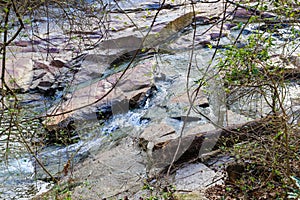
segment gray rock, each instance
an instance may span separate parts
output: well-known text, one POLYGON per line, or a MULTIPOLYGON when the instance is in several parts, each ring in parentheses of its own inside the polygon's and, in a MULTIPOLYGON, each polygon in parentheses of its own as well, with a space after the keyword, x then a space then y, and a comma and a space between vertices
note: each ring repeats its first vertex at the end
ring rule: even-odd
POLYGON ((37 45, 41 43, 41 41, 34 40, 28 41, 30 40, 18 40, 20 41, 16 41, 15 40, 14 45, 22 47, 32 46, 33 45, 37 45))
POLYGON ((146 177, 146 173, 145 158, 142 152, 135 146, 130 138, 125 138, 118 145, 113 147, 106 151, 102 151, 95 155, 94 155, 93 159, 89 159, 78 165, 74 169, 72 177, 79 180, 84 180, 90 186, 86 187, 76 187, 72 192, 72 196, 77 197, 83 194, 85 199, 101 199, 113 196, 123 198, 127 195, 137 192, 142 188, 143 184, 140 180, 146 177))
POLYGON ((126 37, 122 37, 110 40, 104 41, 103 43, 99 44, 99 47, 97 48, 107 51, 115 49, 119 49, 119 50, 123 49, 130 51, 138 49, 140 49, 142 44, 142 38, 139 38, 135 36, 128 36, 126 37))
POLYGON ((114 56, 105 55, 97 54, 88 54, 82 60, 80 69, 76 74, 73 81, 72 80, 72 84, 79 84, 84 82, 87 81, 102 77, 104 73, 109 67, 114 58, 114 56))
POLYGON ((203 190, 210 186, 212 186, 218 184, 223 184, 223 175, 215 172, 202 163, 197 163, 193 164, 189 164, 180 169, 176 171, 175 180, 175 185, 177 190, 185 190, 189 191, 198 190, 203 190))

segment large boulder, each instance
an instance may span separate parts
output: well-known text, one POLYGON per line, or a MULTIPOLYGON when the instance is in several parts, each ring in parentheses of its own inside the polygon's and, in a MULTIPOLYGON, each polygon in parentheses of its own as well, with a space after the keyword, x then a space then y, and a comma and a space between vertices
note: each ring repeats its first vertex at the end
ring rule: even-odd
POLYGON ((209 144, 203 139, 209 137, 202 134, 209 131, 215 130, 215 127, 211 124, 205 124, 201 125, 194 122, 188 123, 182 131, 182 127, 177 128, 171 125, 168 122, 164 121, 156 125, 153 123, 144 129, 140 136, 139 145, 146 151, 149 158, 149 163, 150 168, 154 170, 163 168, 169 165, 172 161, 175 155, 174 162, 181 158, 182 155, 191 148, 197 146, 198 155, 201 156, 201 154, 206 153, 212 149, 215 146, 208 139, 209 144), (194 144, 196 140, 198 141, 199 136, 199 144, 196 145, 194 144), (178 138, 182 136, 182 140, 178 138), (210 148, 209 150, 206 148, 210 148))
POLYGON ((120 109, 118 107, 120 102, 127 103, 127 112, 130 105, 133 104, 137 105, 145 98, 147 94, 153 87, 153 79, 151 69, 148 65, 139 65, 129 69, 125 73, 121 72, 112 75, 104 79, 97 81, 87 81, 83 84, 75 85, 71 85, 71 91, 70 89, 69 99, 54 106, 48 112, 49 117, 44 122, 48 130, 58 129, 62 125, 64 126, 62 122, 69 122, 69 120, 86 120, 95 119, 99 113, 99 107, 107 106, 112 107, 113 112, 119 113, 120 109))

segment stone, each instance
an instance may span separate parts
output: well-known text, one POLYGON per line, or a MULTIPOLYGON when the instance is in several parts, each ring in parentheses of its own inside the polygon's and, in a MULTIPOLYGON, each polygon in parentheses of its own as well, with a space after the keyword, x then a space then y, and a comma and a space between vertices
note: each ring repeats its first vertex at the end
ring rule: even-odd
POLYGON ((296 70, 297 68, 300 72, 300 57, 296 55, 290 55, 292 56, 288 57, 288 59, 294 66, 296 70))
POLYGON ((165 123, 165 122, 158 123, 160 124, 154 123, 150 124, 149 126, 145 128, 140 136, 140 145, 144 150, 148 150, 152 151, 154 145, 159 143, 168 141, 168 140, 177 138, 178 136, 175 129, 171 126, 165 123))
POLYGON ((234 23, 228 23, 224 25, 224 26, 226 30, 230 30, 238 25, 234 23))
MULTIPOLYGON (((9 88, 14 90, 15 89, 19 89, 23 91, 28 91, 29 88, 33 77, 33 62, 31 58, 27 57, 27 54, 16 54, 15 57, 9 56, 7 59, 5 69, 5 81, 9 88)), ((2 61, 0 65, 0 69, 2 72, 2 61)), ((0 84, 2 84, 1 81, 0 79, 0 84)))
POLYGON ((58 88, 64 88, 70 79, 69 77, 73 77, 74 72, 68 68, 66 62, 61 61, 56 59, 57 60, 52 60, 50 63, 48 62, 36 60, 34 61, 33 70, 33 77, 30 88, 32 90, 36 90, 40 92, 45 95, 47 94, 48 95, 52 96, 58 88), (56 65, 58 66, 53 66, 56 65))
POLYGON ((150 120, 152 121, 159 121, 168 117, 167 109, 166 105, 165 107, 159 106, 153 106, 152 108, 147 111, 143 117, 146 118, 152 119, 150 120))
POLYGON ((176 171, 175 179, 175 183, 176 190, 190 191, 199 190, 203 190, 211 186, 219 184, 223 184, 223 175, 215 172, 202 163, 196 163, 192 164, 188 164, 181 168, 176 171))
POLYGON ((38 61, 34 61, 33 70, 42 70, 49 71, 49 65, 45 63, 38 61))
POLYGON ((45 92, 49 89, 50 89, 53 84, 54 84, 56 80, 54 74, 47 70, 41 69, 39 70, 34 70, 34 74, 32 83, 31 84, 30 89, 34 90, 37 89, 41 91, 45 92))
POLYGON ((125 191, 131 192, 131 194, 141 190, 143 185, 142 181, 138 181, 142 178, 146 176, 145 158, 142 152, 134 144, 130 137, 122 140, 119 144, 106 151, 102 151, 98 153, 91 158, 76 166, 72 174, 72 178, 85 181, 90 185, 87 187, 76 187, 72 192, 72 199, 78 197, 83 193, 85 199, 103 199, 112 197, 121 198, 125 198, 123 197, 130 194, 125 191), (92 191, 98 191, 96 192, 90 192, 92 191))
MULTIPOLYGON (((139 138, 139 144, 144 151, 146 151, 149 158, 149 166, 153 169, 157 169, 165 167, 169 165, 172 161, 178 146, 179 138, 181 134, 181 127, 178 128, 174 127, 165 121, 158 123, 153 123, 144 129, 139 138)), ((182 133, 182 139, 174 162, 181 158, 182 155, 186 153, 187 150, 192 149, 196 152, 191 153, 196 157, 211 150, 214 146, 214 144, 210 143, 218 140, 204 140, 205 137, 209 138, 209 135, 200 134, 216 129, 212 124, 205 124, 201 125, 194 123, 188 123, 182 133), (193 146, 194 141, 199 141, 199 145, 193 146), (197 154, 196 156, 193 154, 197 154)))
POLYGON ((100 107, 102 105, 113 105, 117 101, 127 100, 128 102, 136 100, 141 100, 140 97, 145 97, 147 92, 151 90, 153 77, 151 75, 151 69, 144 65, 140 65, 130 69, 122 76, 122 72, 117 73, 106 78, 95 82, 89 81, 82 85, 72 86, 70 87, 73 89, 72 98, 62 103, 51 108, 48 113, 50 115, 44 123, 49 130, 59 128, 59 124, 65 120, 69 118, 73 118, 83 120, 85 115, 91 117, 92 114, 97 119, 96 113, 97 107, 100 107), (51 117, 51 114, 55 114, 56 116, 51 117), (114 88, 115 83, 118 85, 114 88))
POLYGON ((25 46, 27 47, 22 47, 22 50, 21 48, 20 52, 27 53, 39 52, 39 49, 35 46, 25 46))
MULTIPOLYGON (((42 69, 37 69, 39 70, 34 70, 33 79, 33 84, 32 82, 31 86, 34 85, 35 85, 35 83, 34 82, 39 79, 40 79, 48 73, 46 71, 42 69)), ((39 83, 36 84, 37 86, 38 84, 39 83)))
POLYGON ((26 40, 18 40, 20 41, 15 41, 13 44, 20 47, 25 47, 35 45, 37 45, 41 43, 40 41, 34 40, 30 41, 26 40))
POLYGON ((254 12, 247 10, 243 8, 238 8, 233 14, 233 19, 238 21, 239 20, 243 20, 247 19, 246 20, 252 16, 256 15, 255 14, 254 12))
POLYGON ((254 120, 250 118, 245 116, 232 111, 233 110, 227 110, 226 118, 227 124, 227 126, 230 126, 239 124, 243 124, 248 122, 252 120, 254 120))
POLYGON ((171 21, 157 33, 156 34, 148 35, 145 39, 143 43, 143 46, 146 47, 154 47, 162 44, 168 42, 168 40, 181 31, 186 27, 192 24, 195 13, 191 12, 190 12, 176 18, 175 20, 171 21))
POLYGON ((195 22, 193 22, 193 25, 208 25, 208 24, 212 23, 210 19, 206 16, 197 16, 194 18, 195 22), (196 24, 195 23, 196 21, 196 24))
POLYGON ((47 53, 52 53, 52 54, 56 53, 60 53, 61 51, 61 49, 54 47, 46 48, 48 47, 42 47, 38 49, 38 52, 47 53))
POLYGON ((54 61, 53 59, 50 63, 50 65, 57 68, 61 68, 67 65, 66 64, 64 61, 63 61, 56 59, 54 61))
POLYGON ((273 13, 267 12, 263 12, 261 15, 262 18, 265 19, 269 19, 270 21, 270 18, 274 18, 277 16, 273 13))
POLYGON ((202 46, 203 47, 207 47, 212 44, 211 43, 209 40, 201 40, 203 41, 199 41, 198 45, 202 46))
MULTIPOLYGON (((180 104, 190 104, 189 98, 186 92, 184 91, 182 92, 177 90, 178 91, 174 91, 176 92, 172 94, 175 95, 171 97, 170 100, 171 103, 180 104)), ((196 106, 200 106, 205 104, 209 104, 208 100, 202 92, 200 92, 195 99, 194 104, 196 106)))
POLYGON ((87 54, 82 60, 80 70, 75 74, 75 78, 72 82, 73 84, 77 84, 82 83, 86 81, 96 79, 102 77, 105 72, 109 67, 114 58, 114 56, 105 55, 97 54, 87 54))
MULTIPOLYGON (((168 103, 167 104, 168 116, 173 118, 180 119, 182 120, 186 118, 190 105, 190 101, 188 95, 186 91, 186 86, 184 82, 184 80, 178 80, 169 88, 167 98, 168 103)), ((200 91, 195 99, 194 103, 193 101, 195 107, 207 107, 209 106, 209 102, 207 98, 204 93, 200 91)), ((192 109, 188 116, 189 119, 197 121, 202 119, 200 114, 196 113, 192 109)))
POLYGON ((216 40, 220 38, 225 37, 229 34, 225 33, 222 33, 220 36, 220 32, 215 32, 217 33, 212 33, 210 34, 211 40, 216 40))
MULTIPOLYGON (((139 49, 142 47, 142 43, 143 39, 135 36, 127 36, 118 38, 115 39, 107 40, 99 44, 100 45, 96 48, 103 51, 109 51, 107 52, 114 50, 121 50, 132 51, 138 49, 139 49)), ((108 55, 111 55, 111 53, 108 53, 108 55)))

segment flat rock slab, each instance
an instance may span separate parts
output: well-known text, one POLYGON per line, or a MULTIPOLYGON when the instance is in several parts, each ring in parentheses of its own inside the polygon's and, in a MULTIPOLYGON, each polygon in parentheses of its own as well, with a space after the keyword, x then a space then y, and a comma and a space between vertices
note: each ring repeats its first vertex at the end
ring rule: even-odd
MULTIPOLYGON (((171 140, 175 139, 179 137, 181 132, 181 128, 174 127, 166 122, 166 120, 163 121, 159 123, 152 123, 144 129, 140 136, 139 135, 140 140, 140 144, 144 144, 144 146, 142 145, 144 149, 152 150, 154 147, 163 143, 167 143, 171 140)), ((202 124, 202 125, 195 123, 189 123, 185 126, 187 126, 183 131, 182 135, 184 136, 195 135, 195 134, 213 130, 215 130, 215 127, 211 124, 202 124)))
POLYGON ((140 144, 144 144, 142 146, 144 145, 143 149, 152 149, 154 145, 158 143, 168 141, 166 140, 174 139, 178 137, 178 135, 173 127, 169 125, 164 122, 158 123, 160 124, 153 123, 144 129, 140 137, 140 144))
POLYGON ((101 77, 108 68, 109 68, 110 64, 115 58, 114 56, 95 54, 89 54, 85 56, 84 57, 80 66, 80 71, 78 71, 75 75, 74 79, 71 83, 75 85, 78 84, 101 77))
MULTIPOLYGON (((209 107, 209 102, 206 95, 201 91, 200 90, 195 98, 194 94, 195 96, 194 92, 192 96, 191 92, 187 95, 186 81, 181 77, 177 79, 175 79, 175 83, 174 83, 168 88, 166 96, 164 101, 160 103, 160 105, 165 107, 166 109, 167 115, 172 118, 178 119, 183 121, 187 118, 188 121, 198 121, 202 120, 202 117, 192 109, 189 113, 188 113, 191 103, 190 101, 193 101, 193 106, 198 107, 196 108, 203 107, 209 107)), ((193 91, 197 88, 193 87, 189 87, 190 91, 193 91)))
POLYGON ((100 152, 92 158, 85 161, 76 167, 73 173, 73 177, 78 180, 85 182, 88 186, 83 185, 75 188, 72 192, 72 199, 80 199, 81 194, 84 194, 84 199, 96 200, 110 197, 113 199, 123 198, 127 195, 131 195, 127 193, 128 190, 133 193, 139 191, 142 187, 142 183, 141 179, 146 175, 146 168, 143 154, 133 143, 130 138, 126 138, 116 146, 109 149, 109 150, 100 152))
POLYGON ((176 171, 175 180, 174 184, 175 184, 177 190, 187 190, 185 191, 203 190, 210 186, 214 185, 215 184, 223 184, 223 181, 221 180, 222 176, 221 174, 215 172, 202 163, 195 163, 193 164, 189 164, 182 168, 176 171))
MULTIPOLYGON (((200 124, 196 122, 188 122, 182 133, 180 129, 173 127, 173 126, 162 121, 161 123, 151 124, 147 127, 144 130, 141 134, 139 140, 140 146, 147 152, 149 159, 149 165, 151 169, 155 170, 159 170, 164 168, 170 165, 173 161, 177 164, 184 163, 191 160, 195 160, 212 151, 217 144, 220 139, 220 137, 226 135, 226 131, 221 130, 216 128, 213 124, 209 123, 204 124, 200 124), (180 134, 182 136, 180 139, 180 134)), ((236 114, 229 110, 228 111, 228 123, 234 127, 239 123, 244 124, 250 120, 245 117, 236 114)))
POLYGON ((129 101, 132 100, 138 101, 140 97, 146 94, 146 92, 150 90, 153 85, 152 82, 153 79, 151 69, 146 65, 139 65, 128 70, 124 75, 120 72, 110 76, 107 78, 99 81, 93 82, 94 80, 88 81, 83 84, 72 86, 74 92, 70 96, 68 100, 52 107, 48 113, 49 117, 44 123, 49 131, 50 130, 58 129, 62 122, 67 121, 72 117, 74 119, 85 120, 93 117, 96 118, 97 108, 102 105, 106 105, 113 106, 116 102, 127 101, 129 107, 129 101))
MULTIPOLYGON (((267 127, 266 124, 271 123, 269 118, 264 119, 259 119, 238 125, 229 126, 224 129, 209 130, 209 127, 207 127, 207 131, 196 128, 196 130, 191 129, 191 133, 187 135, 183 134, 181 138, 170 139, 164 142, 158 143, 152 145, 152 149, 149 160, 152 161, 151 166, 153 170, 162 170, 161 173, 168 166, 172 163, 176 166, 188 162, 195 161, 211 152, 213 148, 218 148, 222 145, 226 145, 230 146, 233 145, 229 142, 226 143, 226 138, 232 138, 236 139, 236 142, 245 140, 250 137, 253 137, 257 132, 258 127, 261 131, 263 127, 267 127)), ((144 143, 146 142, 142 140, 144 143)))
MULTIPOLYGON (((20 89, 26 92, 29 88, 33 77, 33 62, 29 55, 23 54, 17 54, 15 58, 9 58, 6 60, 5 71, 5 81, 8 86, 11 89, 20 89)), ((2 61, 0 65, 0 69, 2 72, 2 61)), ((0 79, 0 84, 2 84, 1 81, 0 79)))
POLYGON ((184 130, 182 134, 183 136, 182 140, 179 139, 180 135, 180 130, 176 130, 174 127, 164 122, 159 123, 161 124, 151 124, 145 128, 140 137, 140 146, 148 153, 149 161, 149 167, 155 170, 156 169, 163 168, 169 165, 172 161, 177 149, 180 140, 180 144, 176 155, 175 162, 179 159, 191 149, 196 150, 192 154, 195 158, 205 152, 206 154, 207 148, 211 150, 215 144, 211 144, 211 140, 206 140, 210 143, 206 143, 205 137, 202 133, 208 131, 215 130, 214 126, 210 124, 206 124, 188 127, 184 130))

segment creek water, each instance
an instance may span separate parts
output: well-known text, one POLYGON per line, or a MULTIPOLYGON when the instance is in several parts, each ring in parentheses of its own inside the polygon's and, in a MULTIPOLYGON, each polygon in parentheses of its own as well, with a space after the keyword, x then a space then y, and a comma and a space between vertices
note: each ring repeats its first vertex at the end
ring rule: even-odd
MULTIPOLYGON (((80 129, 76 130, 78 135, 80 135, 80 140, 76 143, 69 145, 53 145, 42 147, 37 147, 35 155, 43 164, 50 173, 54 175, 62 171, 65 164, 71 159, 72 164, 76 164, 90 155, 97 152, 106 145, 113 145, 115 141, 130 134, 135 134, 143 126, 148 123, 146 119, 142 119, 142 117, 146 111, 146 108, 142 108, 134 111, 128 111, 127 113, 115 115, 111 119, 100 125, 98 121, 88 121, 80 129)), ((5 153, 1 153, 2 161, 0 164, 0 199, 28 199, 36 194, 44 192, 51 188, 52 184, 41 180, 47 177, 45 172, 40 167, 33 156, 30 155, 22 143, 17 141, 10 141, 9 148, 7 151, 6 140, 0 143, 1 152, 7 152, 7 158, 5 158, 5 153)))
MULTIPOLYGON (((168 98, 172 95, 168 92, 174 82, 185 78, 190 57, 190 51, 180 51, 180 45, 177 50, 168 54, 162 54, 156 57, 144 59, 140 61, 155 62, 159 67, 161 72, 167 75, 170 79, 156 81, 156 91, 153 97, 147 99, 145 105, 137 109, 132 110, 126 109, 123 113, 114 115, 104 122, 100 124, 99 120, 87 120, 78 126, 75 131, 79 141, 70 145, 59 145, 39 146, 33 149, 36 157, 42 161, 51 174, 58 175, 57 173, 62 171, 66 163, 71 160, 73 165, 80 162, 92 154, 96 153, 107 146, 112 145, 120 139, 128 136, 137 137, 141 130, 151 122, 145 115, 156 106, 168 105, 168 98)), ((33 155, 28 154, 28 149, 24 146, 22 141, 18 141, 18 137, 15 137, 9 144, 6 142, 9 134, 7 132, 0 137, 1 160, 0 165, 0 199, 28 199, 40 192, 45 191, 52 187, 51 183, 45 181, 46 174, 40 168, 33 155)), ((225 123, 226 106, 225 105, 225 94, 219 81, 212 80, 206 89, 210 91, 209 103, 211 107, 207 111, 211 116, 215 123, 221 126, 225 123)), ((159 6, 156 1, 149 1, 147 4, 140 0, 133 1, 121 1, 120 6, 124 9, 134 9, 138 8, 155 9, 159 6)), ((213 54, 214 49, 207 49, 198 49, 195 53, 196 61, 193 65, 205 67, 210 63, 210 59, 213 54)), ((42 110, 54 103, 51 99, 43 99, 43 101, 28 101, 23 104, 28 105, 32 105, 35 109, 43 107, 42 110)), ((232 109, 237 112, 249 110, 249 106, 244 102, 238 102, 232 105, 232 109)), ((38 128, 32 128, 32 124, 24 124, 26 132, 31 131, 31 135, 40 135, 42 130, 38 128)), ((201 67, 191 73, 191 84, 198 79, 203 71, 201 67)), ((249 30, 244 32, 242 37, 248 37, 258 26, 251 26, 249 30)), ((4 116, 1 120, 1 131, 6 128, 5 124, 10 118, 4 116)), ((173 126, 179 130, 183 123, 178 120, 172 120, 173 126)), ((119 8, 113 1, 106 1, 112 6, 112 10, 119 8)), ((233 38, 237 37, 239 31, 233 30, 231 33, 233 38)), ((159 119, 163 117, 158 113, 153 118, 159 119)), ((225 45, 231 40, 224 40, 225 45)), ((285 35, 288 30, 286 28, 284 32, 285 35)), ((257 107, 256 102, 251 102, 257 107)), ((20 133, 12 133, 17 136, 20 133)), ((56 101, 60 98, 58 94, 56 101)), ((204 25, 203 30, 207 29, 204 25)), ((292 93, 299 95, 297 92, 292 93)), ((299 91, 297 86, 296 91, 299 91)), ((95 1, 88 1, 92 3, 95 1)))
MULTIPOLYGON (((90 155, 96 153, 107 146, 112 145, 120 139, 128 136, 133 137, 137 137, 143 128, 149 123, 149 119, 142 117, 150 110, 158 104, 165 102, 168 95, 168 88, 172 85, 172 81, 168 80, 156 82, 156 91, 152 99, 148 98, 142 107, 134 110, 129 110, 129 106, 119 114, 115 114, 109 119, 101 123, 97 120, 87 120, 81 123, 76 129, 76 135, 81 140, 68 146, 61 145, 37 146, 34 150, 35 155, 43 164, 48 171, 54 176, 63 170, 64 165, 70 160, 75 164, 83 160, 90 155)), ((29 154, 26 148, 22 143, 17 141, 18 132, 15 141, 10 141, 10 158, 0 163, 0 199, 26 199, 31 197, 48 189, 52 186, 49 182, 41 181, 47 179, 47 175, 41 168, 33 156, 29 154)), ((162 56, 160 65, 174 65, 175 61, 177 66, 173 72, 169 71, 170 75, 174 76, 179 73, 185 73, 186 69, 186 63, 188 58, 186 53, 182 53, 177 55, 168 55, 162 56)), ((28 107, 27 113, 32 109, 36 112, 41 112, 45 110, 44 104, 49 106, 53 104, 53 100, 44 98, 40 101, 31 101, 25 100, 22 104, 28 107)), ((42 129, 27 127, 32 131, 31 135, 41 135, 42 129)), ((174 120, 170 123, 179 130, 182 125, 179 120, 174 120)), ((6 140, 0 143, 0 147, 5 153, 6 147, 6 140)), ((160 119, 159 112, 156 117, 160 119)), ((202 55, 205 57, 208 52, 202 55)), ((5 154, 3 152, 2 157, 4 158, 5 154)), ((151 58, 152 61, 157 58, 151 58)), ((168 70, 166 68, 160 70, 168 70)), ((61 96, 59 93, 57 97, 61 96)))
MULTIPOLYGON (((76 134, 80 141, 67 146, 63 145, 53 145, 36 148, 36 157, 41 160, 49 172, 54 175, 62 171, 65 164, 70 160, 75 164, 111 145, 120 139, 126 137, 137 137, 142 130, 150 122, 148 118, 144 118, 147 113, 157 105, 163 105, 162 102, 168 104, 166 100, 169 95, 168 91, 172 85, 172 80, 165 80, 156 82, 157 89, 153 97, 149 98, 143 107, 133 110, 126 109, 123 113, 114 115, 102 124, 98 120, 86 121, 76 128, 76 134)), ((27 199, 39 193, 51 188, 51 183, 43 181, 46 175, 36 162, 32 155, 28 154, 26 149, 19 141, 14 141, 9 145, 13 148, 9 151, 14 152, 10 159, 4 160, 0 164, 0 199, 27 199)), ((217 82, 211 82, 208 90, 213 91, 210 96, 210 111, 207 111, 216 124, 220 125, 224 125, 226 108, 224 104, 224 91, 217 82)), ((174 71, 170 71, 170 66, 160 71, 168 70, 170 76, 175 78, 179 74, 186 73, 186 64, 188 61, 188 55, 184 52, 171 55, 161 55, 159 65, 164 66, 168 65, 173 67, 174 71)), ((197 52, 201 52, 204 66, 209 62, 209 55, 211 55, 210 49, 197 52)), ((246 107, 243 109, 250 109, 243 103, 240 105, 236 103, 232 110, 241 111, 241 106, 246 107)), ((179 130, 182 124, 179 120, 173 120, 170 123, 179 130)), ((5 152, 6 142, 0 142, 0 148, 5 152)), ((159 112, 154 118, 162 118, 159 112)), ((196 74, 192 75, 196 78, 196 74)), ((35 130, 40 132, 40 129, 35 130)))

